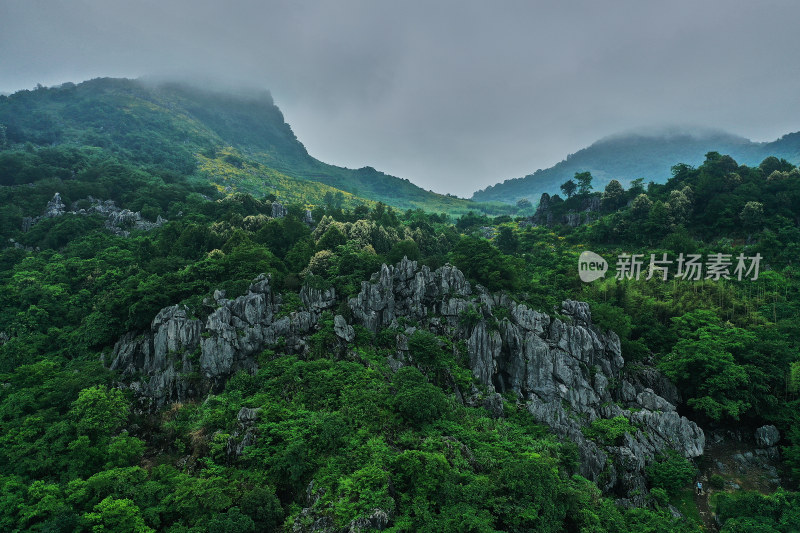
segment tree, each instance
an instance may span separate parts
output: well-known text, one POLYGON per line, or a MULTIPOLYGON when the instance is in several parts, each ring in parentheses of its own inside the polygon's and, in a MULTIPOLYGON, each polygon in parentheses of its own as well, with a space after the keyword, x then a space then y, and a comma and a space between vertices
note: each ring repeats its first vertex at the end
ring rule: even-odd
MULTIPOLYGON (((670 192, 670 195, 668 204, 668 210, 673 220, 676 224, 682 224, 686 223, 691 207, 691 203, 684 191, 674 190, 670 192)), ((684 190, 688 189, 690 191, 688 185, 684 190)))
POLYGON ((753 365, 744 364, 745 357, 751 357, 750 353, 755 351, 756 337, 752 332, 725 324, 710 310, 696 310, 672 319, 679 339, 671 351, 659 364, 662 370, 679 388, 685 395, 689 407, 713 420, 718 421, 725 419, 739 420, 753 405, 752 390, 756 387, 753 365))
POLYGON ((524 271, 524 267, 519 258, 498 253, 498 249, 493 246, 486 240, 472 237, 461 238, 451 253, 451 261, 467 276, 493 291, 502 290, 520 290, 520 273, 524 271))
POLYGON ((634 218, 638 220, 643 220, 647 218, 652 207, 653 203, 646 194, 642 193, 635 198, 631 206, 631 212, 634 218))
POLYGON ((494 239, 496 247, 506 254, 512 254, 516 253, 519 244, 519 240, 512 226, 504 224, 499 227, 498 235, 494 239))
POLYGON ((79 435, 87 435, 95 441, 109 437, 122 427, 128 416, 129 406, 121 391, 117 389, 110 389, 100 386, 95 386, 81 391, 77 399, 73 402, 70 412, 71 417, 75 422, 76 429, 79 435))
POLYGON ((211 519, 208 524, 208 529, 209 533, 251 533, 256 530, 256 526, 252 518, 243 513, 236 507, 232 507, 224 513, 218 514, 211 519))
POLYGON ((668 494, 673 495, 677 494, 681 489, 687 487, 694 479, 697 474, 697 468, 686 459, 676 452, 668 449, 666 454, 661 456, 659 461, 654 463, 645 469, 653 487, 659 488, 665 490, 668 494))
POLYGON ((90 524, 94 533, 112 532, 129 533, 150 533, 155 531, 146 525, 139 509, 130 499, 118 499, 108 496, 94 507, 94 512, 84 514, 85 520, 90 524))
POLYGON ((628 190, 628 194, 629 198, 634 198, 641 194, 645 192, 643 184, 644 178, 637 178, 632 181, 628 190))
POLYGON ((673 229, 674 221, 668 205, 658 199, 652 206, 650 210, 646 226, 647 233, 652 236, 660 237, 664 236, 673 229))
POLYGON ((745 228, 749 231, 754 231, 763 225, 763 216, 764 212, 762 203, 754 201, 748 201, 745 205, 740 214, 740 218, 745 228))
POLYGON ((575 193, 578 185, 571 179, 564 183, 560 187, 561 191, 566 195, 568 199, 575 193))
POLYGON ((760 163, 759 168, 762 172, 762 177, 768 177, 774 172, 787 172, 793 170, 793 165, 784 159, 779 159, 774 156, 769 156, 760 163))
POLYGON ((337 225, 331 225, 328 229, 322 236, 317 243, 317 247, 318 251, 327 250, 334 250, 339 246, 344 244, 347 242, 347 238, 337 225))
POLYGON ((621 207, 625 200, 625 192, 619 181, 615 180, 611 180, 606 187, 602 198, 603 206, 607 210, 612 211, 621 207))
POLYGON ((517 201, 516 205, 519 210, 526 210, 532 208, 532 204, 530 200, 527 198, 522 198, 517 201))
POLYGON ((410 239, 405 239, 394 244, 387 257, 390 264, 396 263, 406 257, 410 260, 414 261, 419 259, 420 255, 419 247, 416 242, 410 239))
POLYGON ((427 382, 423 374, 416 367, 408 366, 402 368, 394 375, 393 383, 398 390, 392 400, 394 408, 401 417, 415 427, 419 427, 440 417, 446 408, 447 404, 445 395, 439 388, 427 382))
POLYGON ((593 178, 590 172, 586 171, 587 172, 576 172, 574 178, 577 182, 578 188, 578 194, 583 195, 588 194, 593 188, 591 184, 593 178))

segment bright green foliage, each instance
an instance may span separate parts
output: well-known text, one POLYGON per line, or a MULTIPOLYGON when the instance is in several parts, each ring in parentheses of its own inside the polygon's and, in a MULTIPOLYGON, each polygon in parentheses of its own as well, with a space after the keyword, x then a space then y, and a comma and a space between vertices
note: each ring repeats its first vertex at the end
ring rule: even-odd
POLYGON ((605 419, 599 418, 592 422, 590 426, 583 431, 587 437, 605 445, 620 445, 626 433, 633 435, 637 430, 625 416, 618 416, 611 419, 605 419))
POLYGON ((724 324, 711 311, 697 311, 673 319, 680 338, 670 354, 661 363, 662 368, 689 396, 688 405, 716 421, 728 417, 738 420, 751 406, 749 390, 752 384, 746 361, 747 353, 756 350, 754 333, 724 324))
POLYGON ((646 468, 648 476, 653 487, 660 488, 664 490, 671 495, 677 494, 680 490, 690 486, 698 473, 697 469, 693 464, 676 452, 668 449, 668 452, 651 465, 646 468))
POLYGON ((78 435, 86 435, 95 441, 108 438, 123 425, 128 416, 129 406, 121 391, 117 389, 107 389, 103 387, 93 387, 81 391, 70 409, 70 416, 73 418, 78 435))
POLYGON ((126 533, 150 533, 155 531, 146 525, 141 515, 140 509, 129 499, 115 499, 111 497, 107 497, 94 507, 94 512, 85 514, 84 518, 93 533, 115 532, 126 533))
MULTIPOLYGON (((475 386, 463 343, 423 328, 412 319, 374 334, 356 325, 356 340, 346 345, 333 332, 334 314, 352 318, 347 301, 373 273, 405 256, 433 269, 451 261, 472 284, 507 293, 503 304, 468 306, 456 322, 467 333, 483 320, 490 329, 500 327, 516 304, 557 314, 564 299, 589 301, 596 325, 619 333, 626 368, 608 384, 611 391, 653 361, 675 381, 685 402, 679 410, 696 421, 756 427, 771 422, 781 429, 785 465, 800 477, 800 403, 798 399, 800 290, 796 259, 800 254, 800 171, 778 158, 751 169, 713 151, 699 167, 677 164, 668 184, 623 188, 611 182, 603 194, 591 192, 591 175, 584 173, 580 193, 550 198, 554 227, 524 225, 508 216, 515 208, 497 209, 427 193, 369 168, 353 171, 327 166, 306 156, 270 100, 216 102, 214 96, 174 86, 156 95, 137 83, 100 79, 86 84, 0 97, 0 120, 7 128, 0 155, 0 236, 30 249, 5 246, 0 255, 0 530, 268 531, 307 526, 320 516, 342 531, 380 509, 390 516, 390 531, 697 531, 695 523, 673 519, 665 507, 668 497, 692 482, 694 468, 672 453, 650 467, 652 509, 623 510, 577 473, 579 456, 574 443, 560 442, 511 397, 504 398, 505 418, 491 420, 483 407, 465 407, 454 399, 475 386), (282 316, 301 309, 300 287, 335 288, 337 303, 308 337, 308 353, 290 355, 281 343, 255 356, 258 369, 239 372, 210 394, 147 413, 114 386, 121 378, 108 370, 114 344, 126 332, 147 329, 160 308, 179 303, 202 322, 211 309, 202 302, 219 288, 235 299, 259 273, 269 273, 274 294, 283 296, 282 316), (612 276, 584 285, 575 274, 578 255, 588 248, 611 260, 619 252, 763 254, 758 281, 615 281, 612 276), (42 221, 23 233, 22 218, 38 216, 56 191, 69 206, 88 208, 90 195, 168 222, 159 228, 122 237, 106 231, 102 216, 67 215, 42 221), (565 214, 583 212, 588 201, 602 200, 598 219, 574 228, 560 224, 565 214), (408 336, 408 365, 393 373, 386 360, 396 354, 399 333, 408 336), (262 408, 248 436, 236 419, 241 407, 262 408), (272 201, 286 203, 287 217, 272 219, 272 201), (398 194, 405 213, 385 204, 398 194), (248 438, 242 456, 227 453, 248 438), (315 225, 305 223, 305 209, 312 209, 315 225)), ((796 493, 780 493, 721 503, 726 528, 788 531, 798 521, 796 493)), ((602 445, 614 445, 638 431, 625 416, 590 424, 585 433, 602 445)))

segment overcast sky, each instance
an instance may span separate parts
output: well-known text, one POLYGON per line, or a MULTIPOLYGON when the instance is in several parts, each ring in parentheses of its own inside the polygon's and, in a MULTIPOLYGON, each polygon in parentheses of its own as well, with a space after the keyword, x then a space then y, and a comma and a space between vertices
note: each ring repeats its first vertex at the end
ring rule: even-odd
POLYGON ((239 1, 0 0, 0 93, 103 76, 201 76, 232 84, 240 83, 269 88, 291 127, 312 155, 324 161, 354 168, 369 165, 437 191, 469 196, 476 189, 545 168, 606 135, 633 129, 682 124, 719 128, 757 140, 770 140, 800 128, 800 3, 795 0, 587 1, 517 2, 239 1))

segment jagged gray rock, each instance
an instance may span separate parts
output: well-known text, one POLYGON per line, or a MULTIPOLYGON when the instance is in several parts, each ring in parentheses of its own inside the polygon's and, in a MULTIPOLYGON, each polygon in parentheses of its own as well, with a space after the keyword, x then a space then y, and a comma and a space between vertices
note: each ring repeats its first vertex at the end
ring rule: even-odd
MULTIPOLYGON (((557 222, 572 227, 576 227, 582 224, 586 224, 595 220, 598 218, 598 213, 601 207, 601 199, 595 196, 591 196, 584 199, 582 203, 580 212, 571 211, 563 215, 557 222)), ((556 196, 552 197, 547 193, 543 193, 538 204, 537 209, 534 214, 521 224, 526 225, 552 226, 554 223, 554 216, 552 210, 556 196)))
MULTIPOLYGON (((643 469, 669 447, 690 458, 702 455, 706 436, 696 424, 678 415, 673 404, 646 384, 653 384, 673 397, 677 396, 664 377, 653 369, 641 378, 635 375, 626 380, 620 342, 616 333, 601 331, 592 324, 590 308, 585 302, 564 301, 560 310, 563 320, 528 308, 502 295, 492 295, 480 286, 473 289, 458 270, 448 264, 434 272, 405 258, 395 266, 385 266, 367 282, 363 282, 360 293, 348 302, 356 322, 373 331, 396 324, 398 317, 414 318, 424 328, 466 343, 470 366, 477 380, 487 387, 490 394, 481 401, 475 392, 464 400, 467 405, 485 405, 491 408, 496 392, 513 392, 539 421, 548 425, 559 435, 577 443, 581 458, 581 474, 599 483, 604 490, 614 490, 624 496, 618 501, 625 505, 644 505, 647 492, 643 469), (604 446, 585 437, 583 430, 596 419, 623 416, 639 429, 619 446, 604 446), (461 317, 469 308, 480 311, 477 323, 465 324, 461 317), (502 320, 496 320, 493 310, 499 307, 507 309, 502 320)), ((407 335, 398 336, 398 354, 393 359, 398 367, 405 359, 407 335)))
POLYGON ((190 316, 187 310, 177 305, 162 309, 154 319, 149 330, 141 334, 133 332, 125 335, 115 344, 111 369, 120 371, 127 387, 133 389, 149 409, 157 409, 166 404, 201 395, 220 388, 230 376, 238 371, 254 372, 256 368, 254 356, 262 350, 275 345, 281 340, 285 343, 284 350, 290 353, 303 353, 307 347, 305 337, 315 329, 321 313, 333 305, 335 300, 333 291, 316 291, 304 288, 306 307, 277 319, 281 305, 273 295, 269 277, 262 275, 253 281, 246 294, 231 300, 226 298, 223 291, 215 291, 212 304, 208 298, 205 304, 215 306, 204 321, 190 316))
POLYGON ((227 442, 226 449, 227 456, 240 456, 248 446, 255 444, 257 439, 253 426, 258 418, 262 408, 252 408, 242 407, 237 416, 237 420, 239 424, 239 428, 233 431, 227 442))
POLYGON ((271 207, 271 214, 273 218, 281 218, 285 217, 288 213, 287 208, 278 202, 274 202, 271 207))
POLYGON ((334 318, 334 331, 336 335, 342 339, 347 342, 352 342, 355 337, 355 333, 353 327, 350 325, 348 325, 345 319, 342 315, 337 314, 334 318))
MULTIPOLYGON (((501 394, 511 393, 541 422, 551 427, 556 434, 577 444, 581 460, 580 474, 597 482, 604 491, 614 491, 623 505, 644 505, 647 492, 643 470, 669 447, 690 458, 703 454, 706 436, 697 425, 677 413, 674 405, 658 391, 674 396, 666 379, 654 370, 632 375, 625 371, 619 338, 614 332, 601 330, 592 323, 590 310, 586 302, 563 301, 558 319, 531 309, 501 294, 491 294, 479 285, 473 288, 458 269, 448 264, 434 271, 405 258, 393 267, 385 265, 361 286, 359 294, 347 301, 355 323, 375 332, 382 328, 393 328, 397 334, 397 353, 389 358, 392 369, 408 364, 408 339, 417 328, 400 329, 398 318, 414 319, 420 328, 464 343, 474 378, 485 386, 485 393, 474 388, 462 398, 466 406, 484 405, 493 416, 503 416, 501 394), (584 432, 595 420, 625 417, 637 431, 625 434, 623 442, 601 443, 587 438, 584 432)), ((336 305, 335 292, 305 286, 300 290, 301 309, 281 314, 280 298, 273 296, 268 276, 260 276, 251 285, 247 294, 230 301, 222 292, 215 292, 211 311, 203 323, 178 306, 167 307, 157 315, 147 333, 126 335, 115 345, 112 368, 120 370, 129 387, 156 407, 220 387, 229 376, 240 370, 252 372, 256 369, 254 354, 282 340, 282 352, 303 353, 307 348, 307 336, 316 330, 321 312, 336 305)), ((353 326, 341 315, 334 316, 334 333, 346 343, 354 338, 353 326)), ((778 438, 766 429, 763 436, 770 441, 778 438)), ((231 448, 235 454, 244 437, 231 448)))
POLYGON ((484 399, 483 404, 484 408, 488 411, 491 417, 496 419, 498 418, 502 418, 505 416, 503 403, 501 394, 495 392, 489 395, 484 399))
POLYGON ((66 206, 63 202, 61 198, 60 193, 56 192, 53 197, 48 203, 44 214, 44 218, 52 218, 57 217, 63 215, 66 211, 66 206))
POLYGON ((776 426, 772 425, 765 425, 757 429, 755 433, 756 444, 761 447, 766 448, 773 446, 780 440, 780 433, 776 426))
POLYGON ((166 220, 159 215, 154 223, 143 218, 141 212, 135 212, 117 207, 113 200, 99 200, 89 196, 83 201, 91 204, 88 208, 73 208, 79 202, 74 202, 71 210, 67 211, 58 191, 47 205, 43 215, 36 217, 24 217, 22 223, 22 231, 27 232, 36 224, 43 219, 61 216, 67 213, 75 215, 99 215, 105 218, 105 228, 118 235, 126 237, 130 235, 130 230, 134 229, 148 231, 164 224, 166 220))

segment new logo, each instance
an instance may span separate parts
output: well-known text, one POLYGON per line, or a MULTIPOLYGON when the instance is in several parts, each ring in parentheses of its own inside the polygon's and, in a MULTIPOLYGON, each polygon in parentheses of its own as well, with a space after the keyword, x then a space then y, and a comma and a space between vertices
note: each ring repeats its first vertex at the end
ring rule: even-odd
POLYGON ((608 263, 602 256, 590 251, 585 251, 580 254, 578 261, 579 276, 582 281, 588 283, 605 276, 608 269, 608 263))

